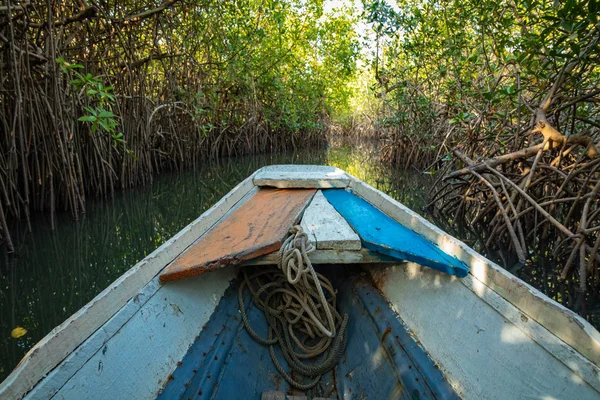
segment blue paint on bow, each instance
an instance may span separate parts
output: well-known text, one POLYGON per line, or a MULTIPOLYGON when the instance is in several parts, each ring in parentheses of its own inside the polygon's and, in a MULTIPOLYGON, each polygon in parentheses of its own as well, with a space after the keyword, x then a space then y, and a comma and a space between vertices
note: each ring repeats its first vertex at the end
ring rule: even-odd
POLYGON ((465 277, 470 269, 458 259, 447 254, 431 242, 393 219, 363 199, 342 189, 323 190, 324 196, 345 219, 361 238, 363 247, 376 252, 402 260, 414 262, 459 277, 465 277))

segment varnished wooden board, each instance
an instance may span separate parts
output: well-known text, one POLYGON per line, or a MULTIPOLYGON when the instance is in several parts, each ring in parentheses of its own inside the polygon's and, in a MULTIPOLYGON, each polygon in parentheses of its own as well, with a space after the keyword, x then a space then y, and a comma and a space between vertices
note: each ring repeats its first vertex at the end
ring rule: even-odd
POLYGON ((263 188, 209 232, 164 270, 160 277, 163 282, 199 275, 222 266, 238 264, 243 261, 279 250, 283 240, 292 226, 299 221, 302 213, 314 195, 316 191, 312 189, 283 190, 263 188))
POLYGON ((281 188, 315 188, 319 189, 328 188, 344 188, 348 186, 350 181, 349 177, 343 170, 330 166, 300 165, 273 165, 264 167, 257 171, 254 178, 254 184, 257 186, 267 186, 281 188))
POLYGON ((323 195, 320 190, 314 197, 310 204, 305 211, 301 223, 302 228, 309 234, 309 238, 316 244, 316 249, 321 250, 361 250, 361 242, 359 237, 340 214, 336 211, 323 195))

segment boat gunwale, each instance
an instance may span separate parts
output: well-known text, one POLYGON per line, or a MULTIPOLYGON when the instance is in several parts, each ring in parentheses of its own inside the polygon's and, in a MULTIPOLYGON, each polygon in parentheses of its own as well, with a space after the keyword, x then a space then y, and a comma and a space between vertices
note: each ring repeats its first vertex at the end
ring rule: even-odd
MULTIPOLYGON (((512 305, 524 315, 534 321, 580 355, 584 361, 596 371, 596 378, 591 384, 588 377, 584 379, 600 392, 600 332, 582 317, 549 297, 477 252, 458 239, 448 234, 409 208, 359 179, 349 174, 351 180, 349 189, 398 222, 408 227, 434 243, 450 255, 456 257, 469 266, 468 279, 457 279, 464 285, 489 304, 487 300, 476 290, 470 280, 473 279, 491 290, 512 305), (415 219, 419 224, 414 224, 415 219)), ((560 360, 560 356, 547 348, 541 339, 528 334, 535 341, 560 360)), ((579 375, 578 371, 572 365, 564 364, 579 375)))
MULTIPOLYGON (((252 182, 257 171, 239 183, 216 203, 204 212, 197 218, 133 266, 81 308, 47 334, 28 351, 14 369, 0 384, 0 398, 9 398, 20 399, 25 396, 81 346, 114 317, 137 295, 157 278, 159 273, 183 253, 201 237, 221 221, 231 210, 247 199, 247 195, 257 187, 252 182)), ((125 318, 123 325, 129 320, 125 318)))

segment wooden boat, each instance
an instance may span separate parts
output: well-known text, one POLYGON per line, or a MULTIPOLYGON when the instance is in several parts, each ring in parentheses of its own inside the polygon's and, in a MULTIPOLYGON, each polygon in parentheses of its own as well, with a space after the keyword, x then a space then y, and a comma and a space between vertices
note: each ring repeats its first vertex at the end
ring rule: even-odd
MULTIPOLYGON (((600 334, 589 323, 444 232, 398 202, 343 171, 329 166, 266 166, 242 182, 214 206, 130 270, 37 344, 0 386, 0 399, 17 399, 278 398, 294 395, 316 398, 348 398, 583 399, 600 399, 600 334), (280 246, 290 227, 299 221, 316 248, 308 258, 330 277, 337 291, 337 308, 349 315, 343 355, 333 370, 325 373, 315 387, 306 391, 293 390, 273 366, 267 347, 252 340, 240 320, 237 293, 240 272, 278 262, 280 246)), ((257 310, 248 308, 248 319, 261 319, 257 310)))

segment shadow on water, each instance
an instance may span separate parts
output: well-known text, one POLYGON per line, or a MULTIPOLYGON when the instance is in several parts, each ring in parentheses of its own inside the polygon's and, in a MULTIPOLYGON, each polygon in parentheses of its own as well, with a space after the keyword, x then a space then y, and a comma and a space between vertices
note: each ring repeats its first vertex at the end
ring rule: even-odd
POLYGON ((29 349, 49 332, 79 309, 132 266, 196 218, 252 172, 264 165, 286 163, 309 164, 330 164, 346 170, 419 212, 426 203, 424 199, 430 180, 417 173, 395 170, 378 162, 376 144, 369 142, 355 144, 333 143, 331 147, 286 154, 256 156, 226 159, 211 163, 193 172, 159 176, 151 186, 116 194, 112 199, 99 199, 88 203, 87 214, 78 221, 73 221, 68 214, 58 216, 55 233, 51 232, 46 215, 35 215, 32 222, 33 233, 26 232, 22 224, 12 227, 17 255, 0 254, 0 380, 5 378, 29 349), (17 325, 25 328, 28 332, 20 338, 11 338, 11 332, 17 325))

